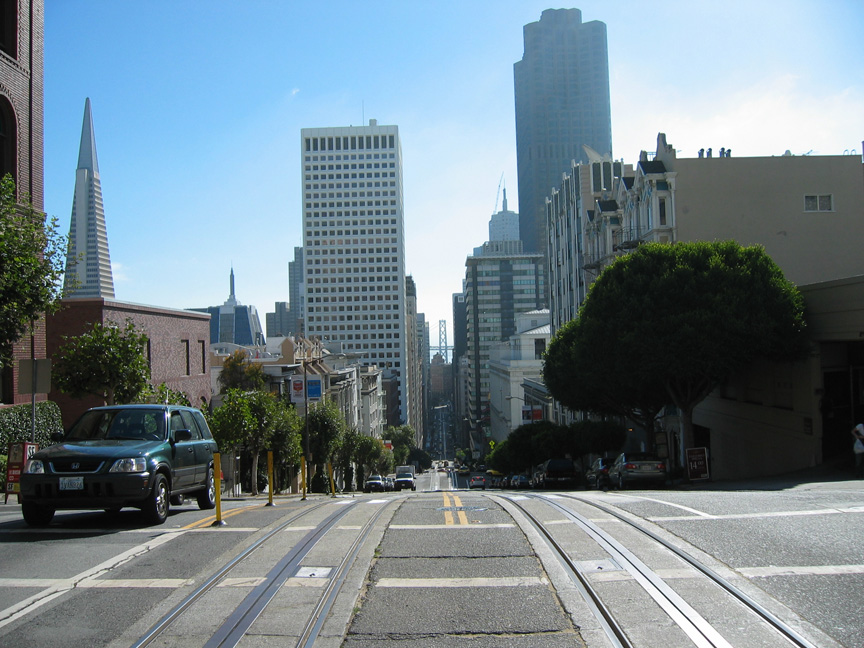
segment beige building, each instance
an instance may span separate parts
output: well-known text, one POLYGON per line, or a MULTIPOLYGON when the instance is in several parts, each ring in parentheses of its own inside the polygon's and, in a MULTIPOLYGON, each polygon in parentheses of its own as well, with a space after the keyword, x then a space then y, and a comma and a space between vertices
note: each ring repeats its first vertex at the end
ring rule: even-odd
MULTIPOLYGON (((860 156, 791 156, 733 158, 728 150, 700 151, 699 157, 680 159, 661 133, 653 159, 643 153, 632 171, 623 167, 620 179, 614 172, 611 191, 605 184, 599 192, 585 188, 586 165, 577 165, 550 199, 547 212, 560 232, 572 231, 572 238, 549 236, 559 259, 566 257, 565 246, 577 250, 573 277, 553 276, 553 289, 571 282, 584 291, 610 262, 645 242, 734 240, 743 245, 760 244, 804 295, 813 346, 809 360, 798 364, 754 366, 716 391, 694 411, 696 445, 708 446, 713 478, 739 478, 794 470, 832 461, 851 461, 851 426, 864 416, 862 392, 864 363, 864 260, 859 249, 864 236, 864 169, 860 156), (581 183, 566 184, 574 177, 583 178, 581 183)), ((579 293, 559 303, 552 294, 553 330, 568 319, 579 293)), ((681 457, 675 416, 662 420, 674 455, 681 457)))

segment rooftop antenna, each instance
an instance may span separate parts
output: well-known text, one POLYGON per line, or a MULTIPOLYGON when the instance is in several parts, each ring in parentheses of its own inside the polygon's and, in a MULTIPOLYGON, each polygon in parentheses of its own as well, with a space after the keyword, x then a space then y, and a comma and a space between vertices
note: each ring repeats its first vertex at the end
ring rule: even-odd
POLYGON ((493 214, 498 213, 498 202, 500 195, 502 185, 504 178, 504 172, 502 172, 497 191, 496 195, 495 206, 493 210, 493 214))

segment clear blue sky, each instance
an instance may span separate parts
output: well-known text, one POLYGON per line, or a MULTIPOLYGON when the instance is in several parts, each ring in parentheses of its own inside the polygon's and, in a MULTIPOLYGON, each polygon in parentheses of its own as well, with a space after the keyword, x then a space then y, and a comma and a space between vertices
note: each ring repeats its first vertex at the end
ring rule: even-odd
POLYGON ((432 346, 438 345, 438 320, 446 319, 452 345, 451 295, 461 290, 465 258, 486 239, 502 173, 511 209, 518 209, 512 66, 523 54, 522 26, 538 20, 543 9, 574 5, 582 10, 584 21, 599 20, 607 24, 612 104, 613 154, 628 164, 637 161, 640 150, 654 151, 658 131, 686 158, 704 147, 731 147, 734 157, 808 153, 830 155, 861 150, 864 137, 864 2, 860 0, 663 1, 597 0, 558 6, 532 0, 386 1, 192 0, 45 0, 45 209, 68 231, 85 97, 91 98, 116 296, 121 300, 180 308, 219 305, 228 297, 230 267, 234 267, 238 300, 257 307, 262 321, 277 301, 288 301, 288 264, 301 240, 300 128, 361 125, 371 119, 399 126, 403 150, 407 270, 417 282, 419 308, 430 323, 432 346))

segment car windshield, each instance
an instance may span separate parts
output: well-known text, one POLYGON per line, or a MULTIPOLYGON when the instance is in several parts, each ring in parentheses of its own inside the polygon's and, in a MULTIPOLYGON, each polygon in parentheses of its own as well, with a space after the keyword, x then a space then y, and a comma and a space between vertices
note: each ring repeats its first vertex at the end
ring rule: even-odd
POLYGON ((165 440, 165 420, 163 411, 159 409, 119 409, 117 410, 91 410, 85 413, 74 425, 63 440, 70 441, 113 440, 165 440))
POLYGON ((398 479, 405 478, 414 478, 412 477, 414 476, 409 473, 399 473, 396 478, 398 479))
POLYGON ((633 453, 626 455, 627 461, 657 461, 656 457, 650 454, 646 453, 633 453))
POLYGON ((382 481, 382 477, 379 475, 372 475, 366 480, 369 481, 382 481))

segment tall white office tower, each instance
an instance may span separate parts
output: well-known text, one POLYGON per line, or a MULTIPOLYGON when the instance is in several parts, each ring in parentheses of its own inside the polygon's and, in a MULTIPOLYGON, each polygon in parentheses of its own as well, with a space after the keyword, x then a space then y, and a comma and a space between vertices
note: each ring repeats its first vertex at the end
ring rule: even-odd
POLYGON ((342 351, 363 354, 365 363, 383 368, 385 380, 396 386, 397 394, 388 394, 388 424, 410 423, 407 324, 405 256, 401 147, 398 126, 381 126, 371 119, 368 126, 301 129, 301 154, 303 174, 303 226, 305 309, 305 335, 341 343, 342 351))
POLYGON ((66 268, 64 283, 64 297, 83 298, 99 297, 109 299, 115 298, 106 227, 90 101, 87 97, 85 107, 80 145, 70 226, 66 268))

